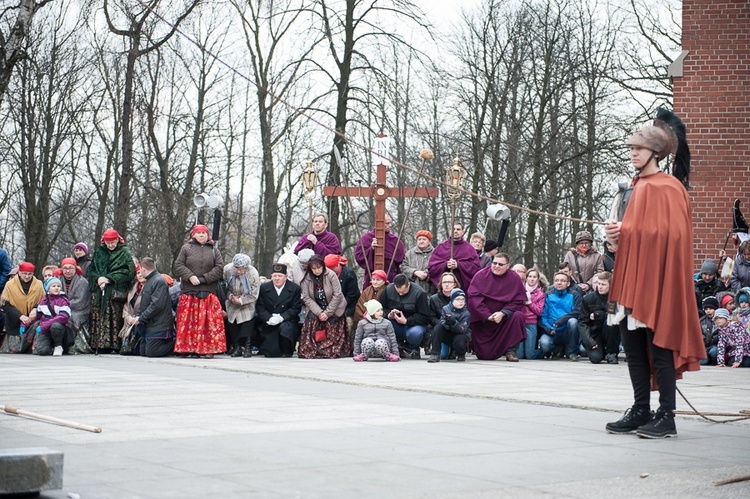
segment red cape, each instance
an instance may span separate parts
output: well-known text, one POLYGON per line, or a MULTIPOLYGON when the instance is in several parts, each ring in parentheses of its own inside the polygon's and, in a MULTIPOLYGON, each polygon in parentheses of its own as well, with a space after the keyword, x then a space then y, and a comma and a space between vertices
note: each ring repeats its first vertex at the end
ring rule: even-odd
POLYGON ((673 351, 675 368, 679 379, 684 371, 700 370, 699 361, 706 357, 695 299, 692 272, 694 262, 692 224, 688 193, 683 185, 672 176, 661 172, 638 179, 634 189, 622 223, 610 294, 610 299, 632 310, 632 316, 654 330, 654 345, 673 351))

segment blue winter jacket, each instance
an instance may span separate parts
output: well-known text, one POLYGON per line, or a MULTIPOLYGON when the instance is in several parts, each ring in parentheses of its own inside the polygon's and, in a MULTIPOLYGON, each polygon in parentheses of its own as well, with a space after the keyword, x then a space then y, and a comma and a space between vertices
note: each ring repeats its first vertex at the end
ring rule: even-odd
POLYGON ((7 253, 4 249, 0 248, 0 294, 3 291, 9 274, 12 268, 11 262, 7 253))
POLYGON ((578 318, 580 314, 582 300, 580 294, 569 289, 559 291, 553 288, 547 294, 544 308, 541 316, 542 324, 546 329, 553 330, 557 332, 561 332, 565 329, 567 322, 570 318, 578 318))

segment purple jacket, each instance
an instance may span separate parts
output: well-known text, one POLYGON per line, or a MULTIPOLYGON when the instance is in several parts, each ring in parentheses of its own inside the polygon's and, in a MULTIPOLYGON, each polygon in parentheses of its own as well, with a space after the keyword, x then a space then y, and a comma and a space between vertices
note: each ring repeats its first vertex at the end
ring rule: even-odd
POLYGON ((71 312, 69 300, 63 293, 58 295, 47 295, 43 297, 37 307, 37 312, 39 316, 41 331, 44 334, 48 333, 53 324, 58 323, 67 327, 71 312))

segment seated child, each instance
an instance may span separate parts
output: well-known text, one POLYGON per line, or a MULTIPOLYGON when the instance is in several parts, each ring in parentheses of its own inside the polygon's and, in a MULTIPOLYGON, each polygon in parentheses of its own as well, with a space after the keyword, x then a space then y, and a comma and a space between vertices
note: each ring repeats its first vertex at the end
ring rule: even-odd
POLYGON ((750 367, 750 336, 740 322, 730 320, 730 314, 726 309, 720 308, 714 313, 714 320, 718 329, 717 362, 717 366, 721 367, 725 367, 725 362, 731 363, 733 368, 741 367, 750 367))
POLYGON ((620 339, 619 326, 607 325, 607 308, 609 300, 609 293, 611 278, 611 272, 601 272, 595 276, 597 280, 596 286, 583 299, 578 324, 579 331, 582 343, 582 348, 586 353, 591 363, 597 364, 605 360, 610 364, 619 364, 618 358, 620 339))
POLYGON ((39 320, 37 344, 37 354, 41 356, 51 355, 58 356, 63 355, 64 348, 70 346, 74 341, 68 325, 71 312, 69 300, 64 293, 61 281, 58 277, 50 277, 44 284, 47 295, 41 299, 37 307, 39 320))
POLYGON ((737 294, 734 301, 737 303, 737 307, 732 314, 734 319, 741 323, 745 329, 746 328, 750 319, 750 287, 743 287, 737 294))
POLYGON ((382 358, 395 363, 400 360, 398 345, 394 329, 390 321, 383 319, 384 311, 380 302, 374 299, 367 301, 364 305, 367 312, 364 318, 360 320, 357 326, 354 342, 354 361, 366 361, 372 357, 382 358))
POLYGON ((451 291, 449 304, 443 306, 440 320, 433 330, 433 336, 432 353, 428 361, 430 363, 440 362, 440 358, 441 344, 444 343, 452 347, 454 353, 457 361, 466 361, 465 357, 468 344, 471 339, 471 331, 469 327, 470 314, 466 306, 466 297, 464 292, 460 289, 456 288, 451 291))
POLYGON ((702 306, 704 314, 700 319, 700 323, 703 335, 704 345, 706 349, 707 358, 700 361, 700 365, 715 365, 716 363, 718 336, 717 327, 713 320, 715 311, 720 308, 719 301, 715 298, 710 296, 703 299, 702 306))

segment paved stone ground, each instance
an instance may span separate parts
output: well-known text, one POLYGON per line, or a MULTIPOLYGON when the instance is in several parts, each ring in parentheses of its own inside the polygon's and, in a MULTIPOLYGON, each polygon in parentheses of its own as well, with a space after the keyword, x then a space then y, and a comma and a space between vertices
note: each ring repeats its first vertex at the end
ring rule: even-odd
MULTIPOLYGON (((65 452, 64 490, 43 493, 44 498, 63 498, 74 492, 82 498, 289 497, 616 497, 750 497, 750 481, 717 487, 717 480, 750 474, 750 421, 715 425, 690 416, 678 417, 679 438, 654 441, 606 434, 602 428, 632 402, 626 364, 614 366, 565 361, 479 362, 470 357, 466 363, 413 361, 353 363, 351 359, 327 360, 217 358, 213 359, 146 359, 113 355, 49 358, 21 355, 4 355, 0 357, 0 405, 9 404, 27 410, 101 427, 104 432, 95 434, 0 413, 0 448, 44 446, 65 452)), ((732 413, 750 409, 750 369, 709 368, 688 375, 677 385, 699 410, 732 413)), ((680 398, 677 410, 690 409, 680 398)))

